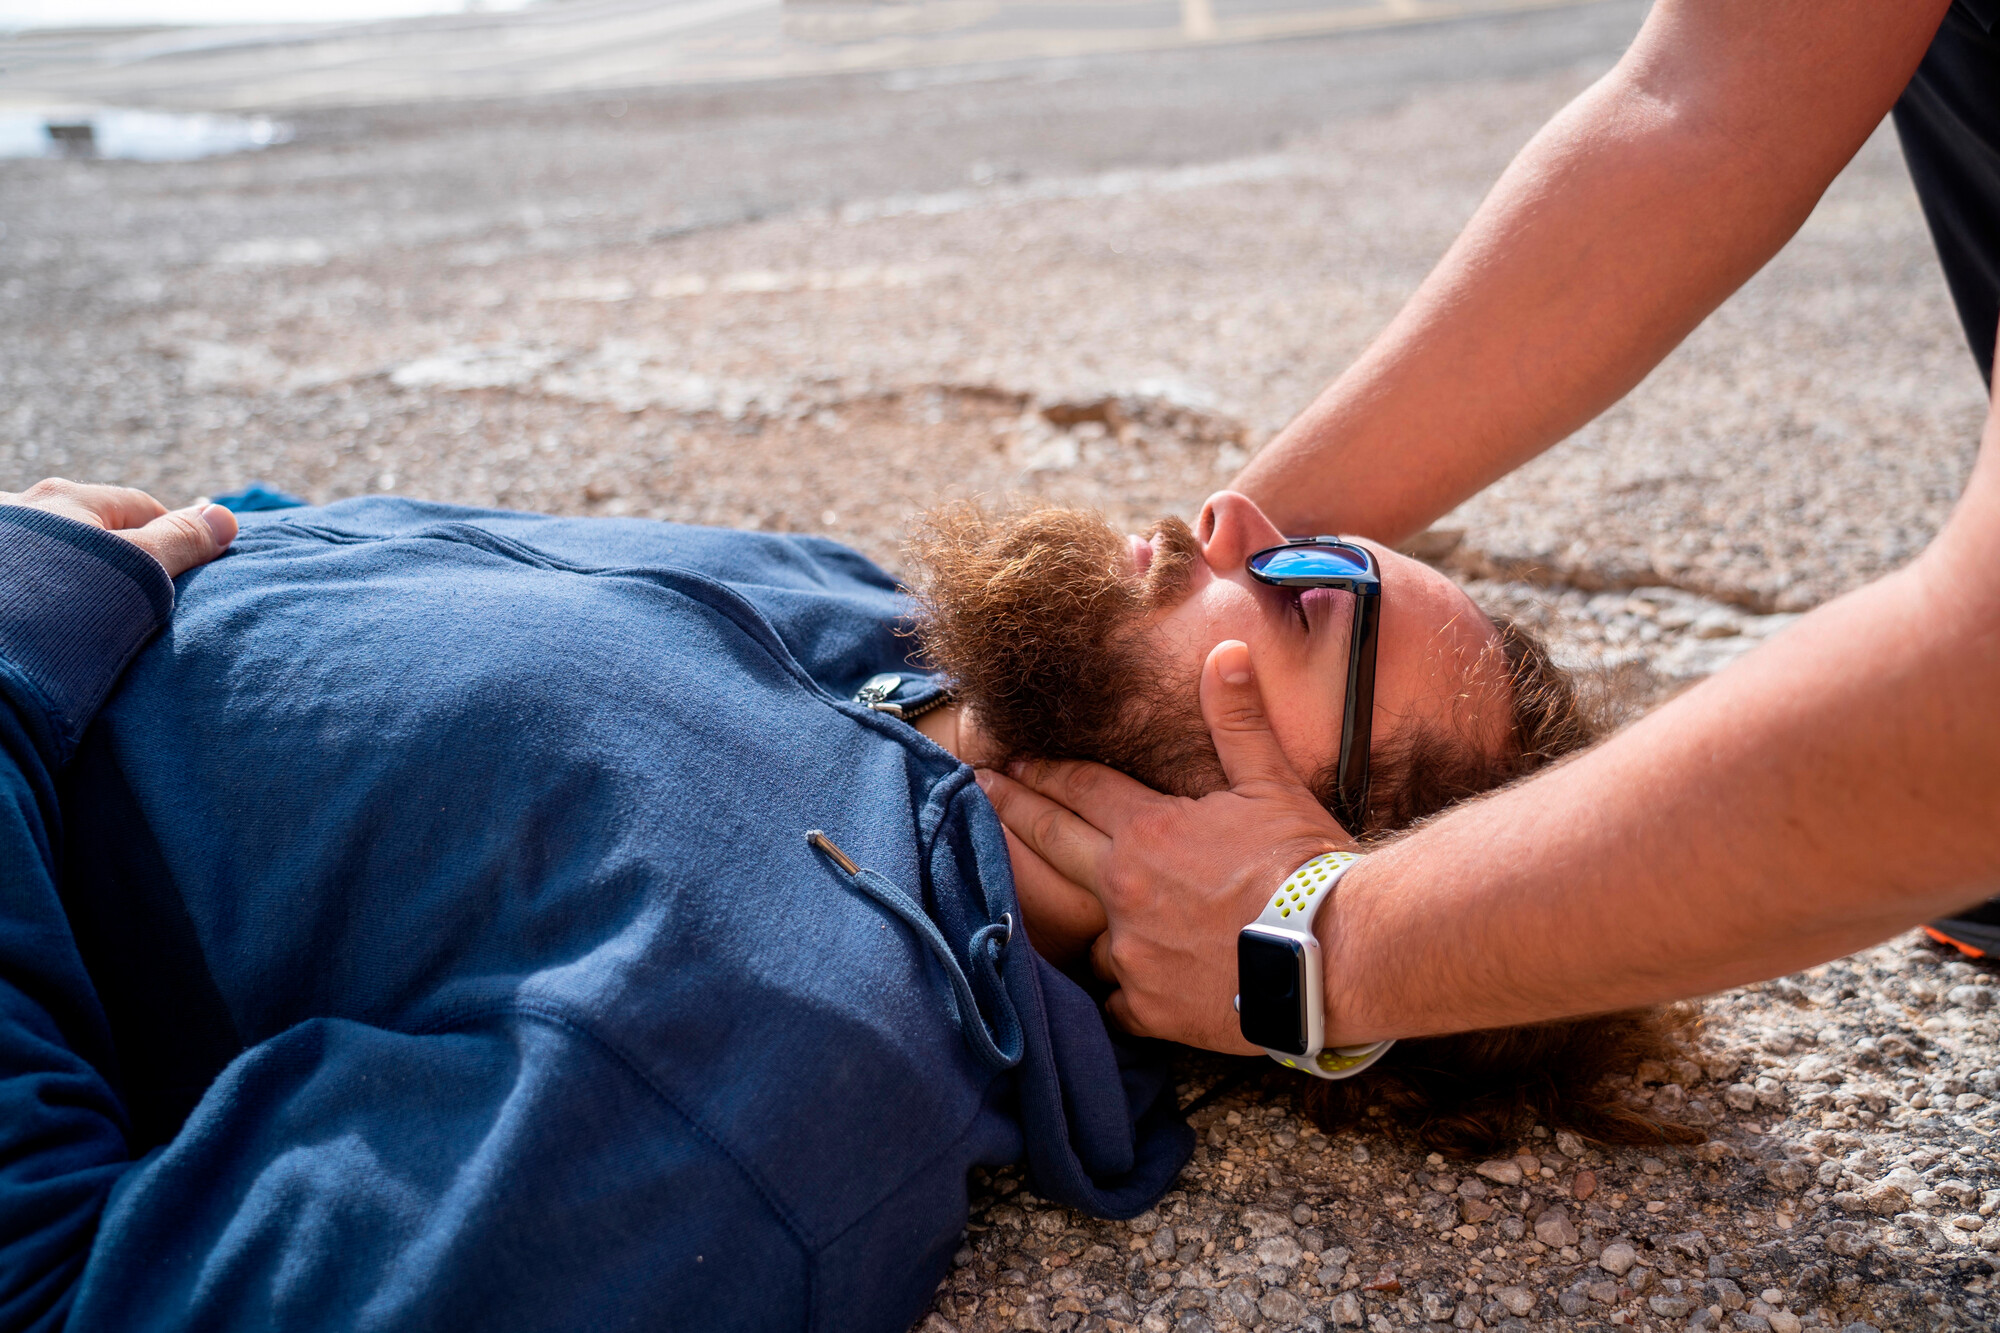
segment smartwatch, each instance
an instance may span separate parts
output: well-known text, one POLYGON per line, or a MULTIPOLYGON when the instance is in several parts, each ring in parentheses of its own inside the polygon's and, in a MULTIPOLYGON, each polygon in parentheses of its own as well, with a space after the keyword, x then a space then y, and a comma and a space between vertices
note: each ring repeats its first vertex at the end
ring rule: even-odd
POLYGON ((1355 852, 1328 852, 1306 862, 1287 878, 1256 920, 1241 930, 1238 940, 1239 991, 1235 1001, 1243 1036, 1284 1066, 1326 1079, 1342 1079, 1361 1073, 1375 1063, 1393 1044, 1393 1039, 1350 1047, 1324 1047, 1322 952, 1311 924, 1344 873, 1362 858, 1355 852))

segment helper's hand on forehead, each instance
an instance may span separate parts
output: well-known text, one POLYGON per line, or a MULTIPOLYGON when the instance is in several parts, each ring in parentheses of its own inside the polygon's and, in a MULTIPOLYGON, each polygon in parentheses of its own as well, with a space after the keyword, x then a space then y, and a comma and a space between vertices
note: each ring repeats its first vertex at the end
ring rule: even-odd
POLYGON ((1115 1019, 1134 1033, 1229 1052, 1255 1052, 1242 1038, 1231 1001, 1237 990, 1236 937, 1287 874, 1315 855, 1354 843, 1313 796, 1285 757, 1269 727, 1246 644, 1231 639, 1214 647, 1205 662, 1200 687, 1202 708, 1230 787, 1197 800, 1163 795, 1106 766, 1077 762, 1027 766, 1010 777, 983 771, 978 777, 1007 829, 1033 856, 1016 856, 1016 874, 1024 899, 1075 902, 1081 888, 1100 902, 1108 926, 1091 949, 1096 970, 1119 987, 1108 1003, 1115 1019))

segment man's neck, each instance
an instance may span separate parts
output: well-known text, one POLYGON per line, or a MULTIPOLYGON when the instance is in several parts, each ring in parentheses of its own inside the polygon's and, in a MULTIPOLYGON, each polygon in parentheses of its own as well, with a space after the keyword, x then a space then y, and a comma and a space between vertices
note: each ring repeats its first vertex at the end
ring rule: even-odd
POLYGON ((982 748, 980 732, 962 703, 951 702, 925 712, 911 723, 928 738, 966 763, 978 763, 982 748))

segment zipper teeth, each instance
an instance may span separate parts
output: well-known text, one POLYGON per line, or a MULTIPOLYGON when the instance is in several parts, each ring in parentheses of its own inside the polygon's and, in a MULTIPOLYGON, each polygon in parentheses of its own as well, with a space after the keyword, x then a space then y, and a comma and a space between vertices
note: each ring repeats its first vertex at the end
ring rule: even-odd
POLYGON ((908 721, 926 714, 951 701, 950 691, 941 689, 930 699, 918 705, 904 707, 901 712, 902 719, 908 721))

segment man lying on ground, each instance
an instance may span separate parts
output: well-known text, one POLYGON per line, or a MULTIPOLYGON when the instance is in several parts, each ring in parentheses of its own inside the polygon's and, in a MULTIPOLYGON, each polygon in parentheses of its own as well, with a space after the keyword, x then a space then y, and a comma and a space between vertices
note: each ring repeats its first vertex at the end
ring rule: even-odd
MULTIPOLYGON (((961 511, 935 516, 915 550, 924 576, 917 633, 962 695, 912 655, 910 599, 860 555, 820 538, 514 514, 377 498, 245 516, 232 549, 134 492, 45 482, 0 512, 0 1325, 61 1326, 904 1328, 922 1311, 963 1230, 969 1168, 1022 1160, 1039 1195, 1100 1216, 1130 1216, 1157 1200, 1191 1151, 1161 1049, 1108 1034, 1091 996, 1026 942, 1073 968, 1090 923, 1074 903, 1018 904, 1006 840, 962 758, 1085 752, 1167 785, 1212 782, 1197 734, 1199 671, 1218 634, 1253 640, 1294 690, 1272 718, 1300 770, 1321 771, 1341 702, 1337 616, 1248 587, 1240 562, 1270 531, 1240 496, 1211 500, 1197 534, 1169 520, 1135 543, 1080 515, 1043 512, 996 525, 961 511), (147 523, 181 523, 175 545, 149 540, 147 523)), ((1386 828, 1579 742, 1560 679, 1526 640, 1501 634, 1437 573, 1384 552, 1371 823, 1386 828)), ((1579 1060, 1653 1030, 1621 1021, 1562 1039, 1579 1060)))

